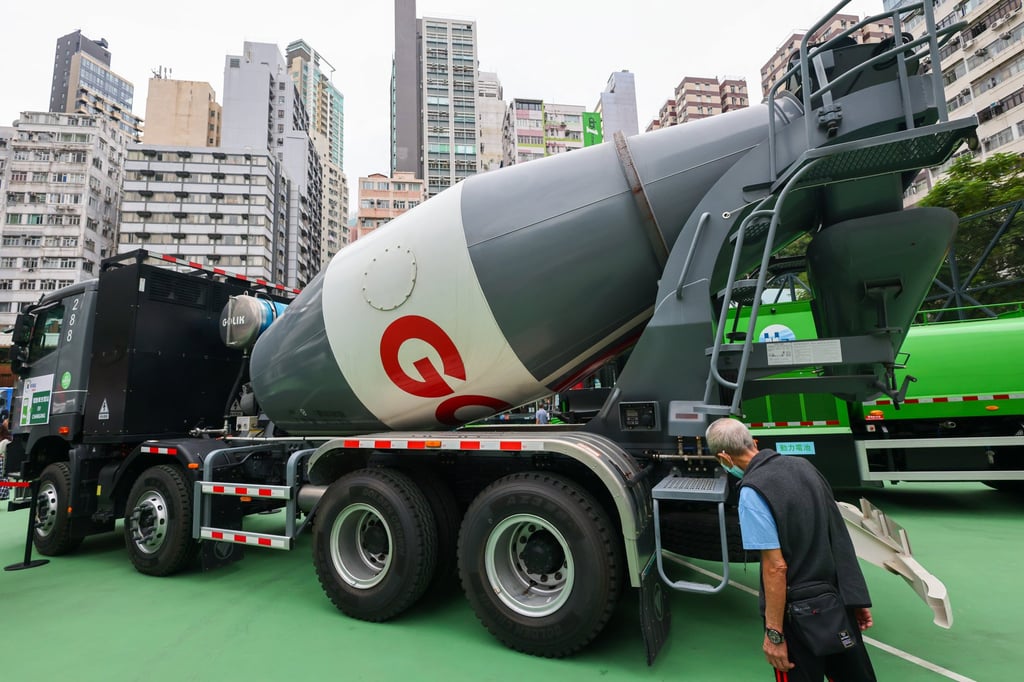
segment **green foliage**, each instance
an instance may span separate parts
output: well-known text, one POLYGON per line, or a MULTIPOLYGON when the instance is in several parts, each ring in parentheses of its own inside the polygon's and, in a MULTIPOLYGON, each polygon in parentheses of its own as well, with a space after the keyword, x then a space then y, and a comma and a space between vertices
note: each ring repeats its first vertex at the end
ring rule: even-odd
POLYGON ((968 154, 961 156, 951 165, 948 177, 938 183, 918 205, 949 208, 962 218, 954 243, 955 273, 946 262, 939 271, 937 279, 964 295, 958 300, 940 287, 934 287, 923 308, 927 309, 984 304, 990 306, 999 303, 1024 300, 1024 215, 1020 202, 1024 197, 1024 158, 1016 154, 1000 153, 981 161, 968 154))
POLYGON ((937 183, 918 205, 923 206, 945 207, 964 217, 1013 201, 1024 198, 1024 156, 1008 153, 997 153, 981 161, 966 153, 954 161, 950 168, 948 177, 937 183))

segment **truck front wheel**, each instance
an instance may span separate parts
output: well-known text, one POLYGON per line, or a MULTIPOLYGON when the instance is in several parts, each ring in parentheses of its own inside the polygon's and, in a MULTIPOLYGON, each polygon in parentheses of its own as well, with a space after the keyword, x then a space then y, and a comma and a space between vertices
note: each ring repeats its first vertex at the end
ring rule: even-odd
POLYGON ((58 556, 73 551, 81 544, 83 537, 72 537, 70 533, 70 522, 68 510, 71 497, 71 474, 69 465, 63 461, 46 466, 41 475, 37 499, 35 526, 33 538, 35 547, 39 553, 48 556, 58 556))
POLYGON ((495 637, 511 648, 538 656, 563 657, 579 651, 595 638, 607 623, 619 598, 623 567, 622 548, 603 509, 585 489, 560 476, 534 472, 510 475, 495 482, 477 496, 464 517, 459 540, 459 568, 463 588, 478 618, 495 637))
POLYGON ((157 576, 165 576, 178 572, 187 566, 196 555, 198 544, 191 536, 192 502, 189 483, 181 469, 171 465, 158 465, 145 470, 134 483, 129 494, 124 522, 124 532, 130 560, 140 573, 157 576))
POLYGON ((324 591, 338 609, 353 618, 377 622, 391 619, 412 606, 425 592, 434 575, 437 557, 437 541, 435 521, 427 498, 410 477, 396 470, 380 468, 355 471, 340 478, 325 492, 315 513, 313 547, 313 557, 317 574, 324 591))

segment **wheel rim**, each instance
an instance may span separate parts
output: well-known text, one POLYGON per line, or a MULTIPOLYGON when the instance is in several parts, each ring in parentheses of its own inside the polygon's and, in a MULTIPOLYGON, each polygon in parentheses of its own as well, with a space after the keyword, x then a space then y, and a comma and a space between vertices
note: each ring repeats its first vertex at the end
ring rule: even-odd
POLYGON ((392 535, 390 527, 377 510, 368 505, 360 503, 347 506, 337 517, 332 526, 330 539, 331 557, 335 569, 345 582, 354 588, 362 590, 369 589, 381 582, 390 569, 392 558, 392 535))
POLYGON ((574 562, 567 542, 556 526, 539 516, 520 514, 506 518, 493 528, 488 537, 485 550, 485 570, 490 587, 505 605, 520 615, 538 618, 553 614, 564 605, 571 593, 574 581, 574 562))
POLYGON ((169 527, 168 507, 166 501, 160 492, 151 489, 145 491, 139 498, 129 518, 129 529, 132 541, 139 550, 146 554, 152 554, 158 551, 163 545, 169 527))
POLYGON ((51 481, 46 481, 41 486, 37 496, 36 521, 36 533, 42 537, 47 537, 52 533, 57 521, 58 507, 58 496, 56 487, 51 481))

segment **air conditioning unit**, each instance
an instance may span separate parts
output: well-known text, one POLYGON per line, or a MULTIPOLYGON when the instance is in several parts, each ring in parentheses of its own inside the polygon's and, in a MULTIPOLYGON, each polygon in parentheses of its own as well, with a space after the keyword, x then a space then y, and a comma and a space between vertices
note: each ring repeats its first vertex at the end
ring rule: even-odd
POLYGON ((987 56, 988 52, 987 48, 982 47, 982 48, 977 49, 973 54, 977 57, 983 57, 987 56))
POLYGON ((960 91, 960 95, 965 97, 971 95, 971 89, 969 88, 965 88, 960 91))
POLYGON ((1000 38, 1004 40, 1008 41, 1012 39, 1013 35, 1011 31, 1007 31, 1001 34, 1000 33, 1000 38))
POLYGON ((973 47, 974 43, 975 42, 973 38, 967 38, 962 41, 962 47, 965 51, 973 47))
POLYGON ((1000 27, 1009 21, 1009 15, 1004 15, 995 20, 992 25, 992 28, 995 29, 1000 27))

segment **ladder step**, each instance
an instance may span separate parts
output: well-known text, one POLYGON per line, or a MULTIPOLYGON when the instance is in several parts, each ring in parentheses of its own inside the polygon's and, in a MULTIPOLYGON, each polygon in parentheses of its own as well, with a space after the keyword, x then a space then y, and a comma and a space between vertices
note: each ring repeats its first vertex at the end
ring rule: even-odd
POLYGON ((652 491, 653 499, 679 501, 714 502, 724 502, 728 496, 728 482, 725 476, 705 477, 696 477, 674 476, 670 475, 660 481, 652 491))
POLYGON ((274 549, 290 550, 292 538, 284 536, 209 527, 201 527, 200 532, 200 538, 209 540, 269 548, 274 549))

